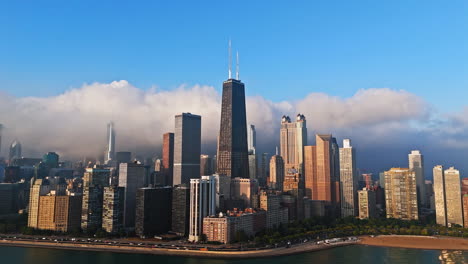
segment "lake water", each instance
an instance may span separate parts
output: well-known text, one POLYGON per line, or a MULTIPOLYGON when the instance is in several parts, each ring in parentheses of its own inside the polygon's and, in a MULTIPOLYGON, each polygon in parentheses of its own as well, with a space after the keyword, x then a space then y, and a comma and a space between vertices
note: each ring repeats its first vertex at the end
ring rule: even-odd
POLYGON ((131 254, 100 252, 46 249, 13 247, 0 247, 0 263, 17 264, 27 263, 36 264, 60 264, 64 263, 69 264, 119 264, 130 263, 134 264, 145 263, 182 264, 226 264, 237 263, 248 264, 252 263, 259 264, 269 264, 322 263, 326 264, 389 263, 410 263, 414 264, 421 263, 427 264, 434 263, 468 263, 468 252, 464 251, 451 251, 429 250, 390 248, 357 245, 353 246, 340 247, 327 250, 282 257, 260 259, 238 260, 231 260, 225 259, 221 260, 162 256, 138 254, 131 254))

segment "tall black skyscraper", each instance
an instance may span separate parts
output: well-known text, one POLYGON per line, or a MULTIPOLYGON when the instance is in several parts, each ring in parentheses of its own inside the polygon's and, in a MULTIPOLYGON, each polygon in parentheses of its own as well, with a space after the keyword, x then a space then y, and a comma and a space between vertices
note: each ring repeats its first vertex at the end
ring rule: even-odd
POLYGON ((245 98, 245 88, 243 83, 239 79, 237 71, 236 79, 231 79, 231 70, 229 65, 229 79, 223 83, 222 103, 220 129, 219 140, 218 138, 217 172, 221 174, 225 174, 233 178, 238 177, 245 178, 249 178, 249 165, 248 160, 247 137, 246 111, 245 98))

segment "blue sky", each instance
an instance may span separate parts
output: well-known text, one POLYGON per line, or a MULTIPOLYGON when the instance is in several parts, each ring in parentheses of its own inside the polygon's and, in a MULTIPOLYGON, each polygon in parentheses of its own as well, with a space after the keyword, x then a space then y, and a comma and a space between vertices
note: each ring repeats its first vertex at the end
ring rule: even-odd
POLYGON ((293 1, 199 1, 3 1, 0 5, 0 90, 16 96, 52 96, 74 87, 80 87, 83 83, 104 82, 124 79, 138 87, 148 90, 153 84, 168 91, 184 83, 212 85, 219 89, 223 80, 227 78, 227 42, 231 37, 234 49, 240 52, 241 79, 246 83, 247 95, 261 95, 274 101, 297 100, 312 92, 322 92, 341 97, 350 97, 360 88, 385 87, 412 92, 422 97, 442 111, 457 111, 466 104, 468 80, 468 1, 293 1))

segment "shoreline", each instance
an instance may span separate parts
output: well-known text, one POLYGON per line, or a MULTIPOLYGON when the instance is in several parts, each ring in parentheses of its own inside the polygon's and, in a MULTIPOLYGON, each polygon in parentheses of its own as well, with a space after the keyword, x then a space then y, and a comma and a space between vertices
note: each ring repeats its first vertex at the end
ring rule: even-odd
POLYGON ((360 244, 362 245, 384 247, 402 248, 409 249, 432 250, 455 250, 468 251, 468 239, 466 238, 453 237, 435 236, 427 236, 405 235, 379 235, 374 237, 366 236, 360 237, 360 244))
POLYGON ((102 252, 108 252, 130 254, 145 254, 167 256, 221 259, 242 259, 267 258, 294 255, 318 251, 326 250, 338 247, 354 245, 359 245, 427 250, 457 250, 468 251, 468 239, 463 238, 428 236, 381 235, 376 237, 364 236, 359 237, 359 241, 342 242, 333 244, 322 244, 318 245, 314 242, 310 242, 294 245, 289 248, 284 247, 258 250, 232 251, 204 251, 176 249, 151 248, 147 247, 113 246, 105 245, 61 243, 33 241, 0 240, 0 246, 36 248, 72 250, 102 252))
POLYGON ((346 242, 331 244, 323 244, 317 245, 312 242, 292 246, 289 248, 279 248, 256 250, 234 251, 203 251, 175 249, 167 249, 138 247, 118 246, 96 245, 68 244, 45 242, 13 241, 0 241, 0 246, 55 249, 103 252, 107 252, 133 254, 145 254, 166 256, 185 257, 220 259, 242 259, 265 258, 295 255, 305 253, 325 250, 338 247, 361 244, 358 242, 346 242))

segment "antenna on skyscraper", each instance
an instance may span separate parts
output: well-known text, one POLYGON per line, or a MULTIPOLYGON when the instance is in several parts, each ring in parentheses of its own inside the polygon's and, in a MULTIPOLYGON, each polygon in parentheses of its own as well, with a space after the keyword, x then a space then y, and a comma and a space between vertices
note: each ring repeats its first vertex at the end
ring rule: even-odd
POLYGON ((237 50, 236 53, 236 79, 239 80, 239 54, 237 50))
POLYGON ((231 46, 231 39, 229 39, 229 52, 228 50, 229 54, 229 76, 228 76, 229 78, 227 79, 231 79, 232 77, 232 73, 231 69, 232 65, 232 61, 231 46))
POLYGON ((278 147, 276 145, 276 155, 278 155, 278 147))

